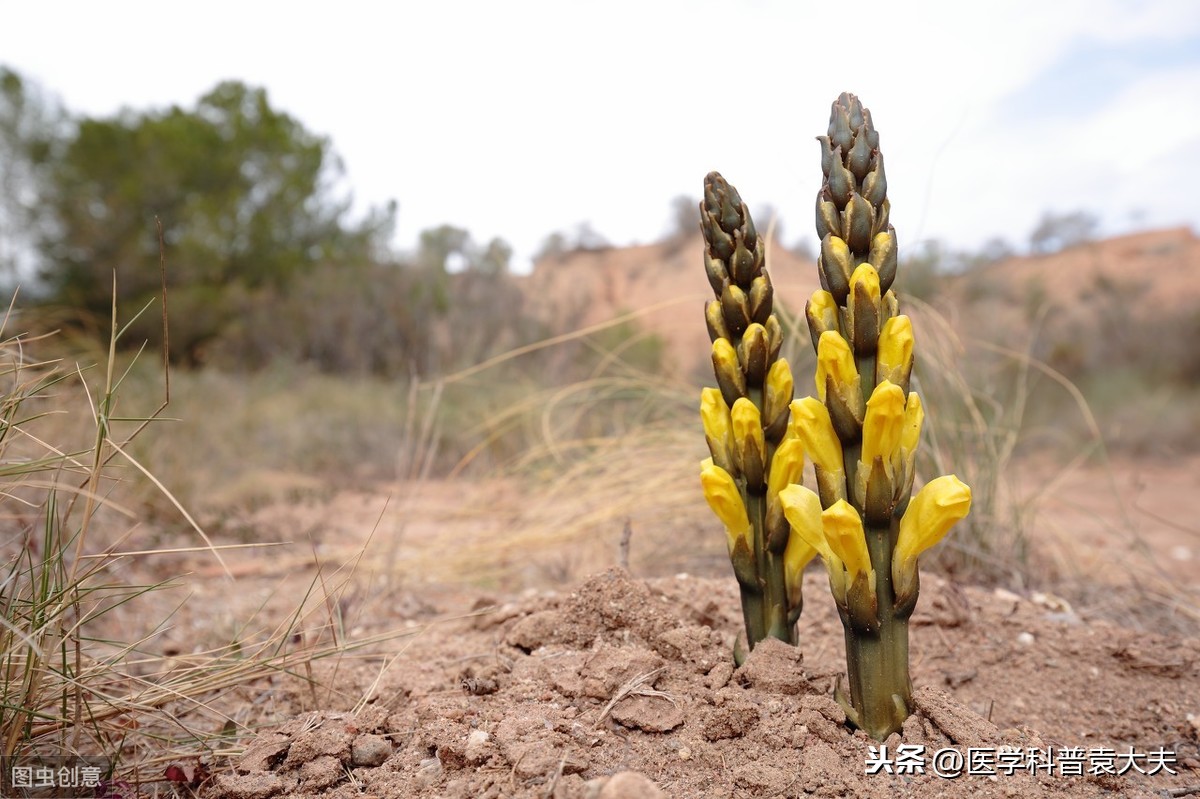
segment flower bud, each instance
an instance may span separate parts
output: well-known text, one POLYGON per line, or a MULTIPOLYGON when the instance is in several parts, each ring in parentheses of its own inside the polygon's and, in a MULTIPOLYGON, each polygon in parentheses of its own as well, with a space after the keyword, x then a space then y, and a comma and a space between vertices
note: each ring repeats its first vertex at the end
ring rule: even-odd
POLYGON ((859 575, 867 575, 871 570, 871 562, 861 518, 852 505, 842 500, 822 512, 822 525, 824 536, 829 548, 844 564, 849 582, 854 582, 859 575))
POLYGON ((715 299, 706 303, 705 310, 705 320, 707 329, 710 337, 710 341, 715 341, 719 338, 729 339, 731 336, 724 319, 722 308, 720 301, 715 299))
MULTIPOLYGON (((761 253, 755 245, 755 241, 750 241, 750 246, 756 248, 752 250, 742 241, 740 234, 735 234, 736 246, 730 262, 730 275, 734 283, 743 286, 748 285, 756 276, 761 267, 762 257, 761 253)), ((748 222, 749 215, 745 214, 748 222)))
POLYGON ((829 381, 840 390, 859 391, 859 377, 849 345, 841 335, 834 331, 827 331, 818 339, 816 376, 815 380, 817 393, 823 402, 826 398, 826 386, 829 381))
POLYGON ((860 387, 860 380, 848 343, 836 332, 830 331, 823 334, 818 343, 818 354, 816 374, 817 392, 828 408, 835 430, 842 441, 853 441, 860 437, 865 410, 865 406, 860 387))
POLYGON ((865 419, 863 424, 861 458, 868 467, 879 457, 887 470, 891 470, 894 457, 898 454, 901 439, 905 424, 905 397, 903 392, 897 385, 885 380, 876 387, 866 405, 865 419))
POLYGON ((828 291, 819 288, 812 295, 806 305, 805 312, 813 345, 815 351, 820 337, 825 331, 840 331, 838 316, 838 307, 833 295, 828 291))
POLYGON ((799 483, 802 479, 805 452, 803 444, 798 439, 789 439, 781 444, 776 450, 772 458, 767 490, 768 500, 776 498, 780 491, 792 484, 799 483))
POLYGON ((787 359, 779 359, 772 364, 764 382, 763 416, 764 428, 776 435, 768 435, 769 439, 777 441, 782 437, 788 423, 789 407, 794 395, 794 381, 787 359))
POLYGON ((816 225, 817 235, 822 239, 831 234, 836 236, 840 235, 842 228, 841 216, 837 207, 834 203, 828 200, 827 196, 819 193, 816 209, 816 225))
POLYGON ((850 288, 849 282, 853 268, 853 258, 846 241, 835 232, 822 238, 818 265, 822 286, 832 294, 837 305, 844 303, 850 288))
POLYGON ((767 333, 768 349, 768 362, 773 362, 777 360, 781 351, 783 340, 783 332, 782 327, 778 319, 775 315, 770 315, 764 325, 767 333))
POLYGON ((723 290, 725 284, 729 282, 728 274, 724 262, 714 256, 706 249, 703 256, 706 274, 715 295, 720 296, 723 290))
POLYGON ((745 378, 738 360, 737 354, 733 346, 727 338, 720 338, 713 342, 712 351, 712 359, 716 378, 726 404, 730 406, 739 398, 745 396, 747 392, 745 378))
POLYGON ((848 334, 853 343, 854 351, 861 355, 870 355, 876 351, 880 331, 881 301, 879 277, 873 266, 864 262, 857 267, 850 278, 850 297, 847 305, 849 328, 848 334))
POLYGON ((769 355, 769 344, 764 326, 758 323, 751 323, 744 333, 738 348, 739 360, 749 386, 762 386, 765 377, 769 355))
POLYGON ((701 417, 707 443, 715 465, 731 473, 735 472, 731 452, 731 429, 730 410, 718 388, 702 388, 700 408, 701 417))
POLYGON ((914 392, 909 392, 905 407, 904 422, 899 444, 900 450, 906 459, 914 457, 919 441, 924 418, 924 410, 919 396, 914 392))
POLYGON ((816 138, 821 147, 821 164, 822 174, 827 174, 832 167, 834 157, 831 142, 829 136, 818 136, 816 138))
POLYGON ((830 472, 843 472, 843 455, 842 444, 835 433, 828 410, 822 402, 811 396, 794 401, 791 405, 791 422, 789 429, 802 443, 805 451, 817 467, 830 472))
POLYGON ((913 330, 910 318, 904 315, 890 317, 883 325, 879 334, 875 377, 877 382, 887 380, 907 391, 914 360, 913 352, 914 344, 913 330))
POLYGON ((744 290, 735 284, 730 283, 724 286, 720 298, 722 309, 728 329, 735 336, 740 335, 750 323, 750 312, 748 298, 744 290))
POLYGON ((861 181, 867 176, 872 164, 872 149, 862 128, 856 130, 855 140, 846 156, 846 165, 857 181, 861 181))
POLYGON ((745 505, 733 477, 725 470, 714 464, 706 464, 701 469, 701 483, 704 495, 710 507, 726 527, 730 552, 734 549, 738 540, 742 538, 750 546, 751 527, 745 505))
POLYGON ((872 230, 872 236, 890 229, 890 199, 885 197, 876 212, 875 221, 872 230))
POLYGON ((747 490, 753 492, 761 492, 764 485, 766 449, 760 411, 750 399, 742 397, 731 406, 731 445, 734 463, 746 480, 747 490))
POLYGON ((843 213, 842 237, 846 242, 852 252, 862 254, 868 253, 869 246, 876 220, 876 213, 874 208, 867 200, 857 193, 853 193, 843 213))
POLYGON ((883 162, 882 152, 877 152, 873 160, 872 167, 863 180, 862 187, 862 196, 874 206, 878 206, 886 198, 887 184, 883 162))
POLYGON ((751 320, 764 324, 772 312, 773 296, 773 288, 768 275, 764 271, 752 280, 748 296, 751 320))
POLYGON ((850 123, 849 111, 840 104, 841 96, 838 102, 834 102, 828 134, 835 149, 835 160, 840 160, 840 155, 837 151, 838 147, 845 151, 852 146, 854 139, 853 128, 850 123))
POLYGON ((889 227, 888 229, 875 235, 872 240, 868 257, 868 262, 874 266, 879 275, 881 290, 885 292, 890 288, 895 278, 898 264, 898 248, 895 230, 889 227))
POLYGON ((826 406, 814 397, 807 397, 791 403, 791 418, 788 435, 801 441, 807 454, 813 461, 818 490, 823 506, 830 506, 840 499, 846 499, 846 477, 844 469, 842 444, 835 431, 829 411, 826 406))

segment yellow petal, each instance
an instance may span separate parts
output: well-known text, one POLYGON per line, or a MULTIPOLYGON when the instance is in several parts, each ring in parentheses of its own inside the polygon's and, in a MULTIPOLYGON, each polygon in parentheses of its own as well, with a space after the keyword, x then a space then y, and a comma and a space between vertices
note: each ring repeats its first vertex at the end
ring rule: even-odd
POLYGON ((778 359, 770 368, 767 374, 764 387, 763 412, 765 426, 769 427, 775 423, 781 414, 786 412, 788 405, 792 400, 794 392, 794 382, 788 361, 784 359, 778 359))
POLYGON ((834 430, 828 408, 818 399, 810 396, 792 402, 789 432, 802 442, 807 453, 814 463, 822 469, 831 472, 843 470, 843 454, 842 445, 834 430))
POLYGON ((838 317, 838 307, 832 294, 826 290, 818 289, 811 296, 806 306, 806 315, 810 329, 814 337, 818 337, 826 331, 835 331, 839 330, 838 317))
POLYGON ((855 303, 855 299, 864 296, 877 308, 879 307, 881 292, 880 282, 878 272, 870 263, 865 262, 856 267, 850 278, 850 288, 851 304, 855 303))
POLYGON ((924 410, 919 396, 914 392, 910 392, 905 406, 904 423, 900 441, 900 447, 910 453, 915 452, 919 440, 924 418, 924 410))
POLYGON ((827 378, 832 378, 835 386, 858 388, 858 373, 849 344, 840 333, 832 330, 823 333, 818 341, 817 366, 815 379, 818 396, 823 403, 826 398, 827 378))
POLYGON ((802 478, 804 463, 804 447, 801 441, 794 439, 789 439, 780 444, 773 455, 769 473, 767 494, 768 498, 774 497, 783 489, 792 484, 799 483, 802 478))
POLYGON ((876 387, 866 405, 866 412, 864 421, 861 460, 869 469, 875 457, 882 457, 884 464, 890 468, 893 458, 897 454, 905 424, 905 399, 903 390, 898 386, 885 380, 876 387))
POLYGON ((824 537, 830 549, 844 563, 848 578, 848 582, 852 583, 859 574, 867 573, 872 569, 861 518, 855 508, 844 500, 840 500, 822 513, 824 537))
POLYGON ((712 360, 717 381, 727 402, 732 398, 744 397, 746 393, 746 383, 744 374, 739 363, 737 353, 730 341, 724 338, 718 338, 712 344, 712 360))
POLYGON ((909 316, 899 315, 888 319, 882 326, 878 342, 877 366, 876 373, 879 380, 886 379, 898 384, 904 383, 912 368, 914 341, 912 325, 909 316))
POLYGON ((894 568, 909 567, 921 553, 938 543, 954 525, 969 513, 971 502, 971 489, 954 475, 946 475, 930 481, 912 499, 901 520, 896 546, 893 557, 894 568))
POLYGON ((703 388, 701 393, 700 412, 705 435, 713 458, 725 469, 730 469, 732 464, 730 449, 731 423, 730 410, 718 388, 703 388))
POLYGON ((750 540, 750 524, 744 503, 733 477, 726 471, 718 466, 709 464, 701 469, 701 484, 706 500, 714 512, 726 527, 731 551, 738 538, 745 538, 748 546, 752 548, 750 540))
POLYGON ((788 541, 784 554, 784 576, 790 604, 794 606, 798 603, 802 594, 801 589, 803 577, 803 572, 808 563, 816 556, 817 550, 793 530, 789 535, 788 541))
POLYGON ((761 417, 758 407, 748 398, 743 397, 736 400, 731 409, 731 426, 732 438, 731 445, 734 455, 734 462, 741 470, 744 476, 760 485, 765 467, 765 440, 761 417))
POLYGON ((792 546, 792 540, 797 539, 820 554, 828 560, 834 555, 825 540, 822 519, 822 508, 818 496, 811 490, 801 485, 793 484, 782 489, 778 496, 786 517, 792 529, 788 546, 792 546))

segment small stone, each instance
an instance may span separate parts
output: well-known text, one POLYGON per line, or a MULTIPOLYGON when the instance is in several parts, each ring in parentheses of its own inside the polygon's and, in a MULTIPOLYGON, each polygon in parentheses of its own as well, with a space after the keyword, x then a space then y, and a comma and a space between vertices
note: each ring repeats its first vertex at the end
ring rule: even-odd
POLYGON ((682 725, 685 720, 682 710, 671 700, 662 696, 631 695, 623 699, 614 706, 611 712, 613 720, 626 727, 640 729, 647 732, 656 733, 668 732, 682 725))
POLYGON ((1031 633, 1024 631, 1019 634, 1016 638, 1017 643, 1022 646, 1031 646, 1035 641, 1035 637, 1031 633))
POLYGON ((485 731, 476 729, 468 735, 464 755, 465 760, 473 765, 479 765, 487 761, 497 749, 491 743, 491 735, 485 731))
POLYGON ((625 771, 613 775, 599 793, 598 799, 666 799, 667 795, 645 776, 636 772, 625 771))
POLYGON ((419 765, 416 777, 417 783, 422 787, 429 787, 441 776, 442 770, 442 764, 438 758, 435 757, 422 760, 419 765))
POLYGON ((351 763, 355 766, 362 766, 373 767, 381 765, 392 753, 391 743, 384 737, 372 734, 362 734, 355 739, 351 747, 351 763))
POLYGON ((678 750, 678 755, 679 759, 683 761, 687 761, 691 759, 692 753, 691 748, 684 746, 678 750))

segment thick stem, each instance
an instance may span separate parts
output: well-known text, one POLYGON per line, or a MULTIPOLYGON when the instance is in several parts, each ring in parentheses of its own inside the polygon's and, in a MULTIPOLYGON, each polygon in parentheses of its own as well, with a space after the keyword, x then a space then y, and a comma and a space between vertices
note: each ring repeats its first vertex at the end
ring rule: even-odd
POLYGON ((765 637, 774 637, 794 645, 795 641, 794 625, 788 623, 788 606, 783 557, 767 549, 766 542, 766 498, 762 494, 749 494, 745 497, 751 523, 755 531, 755 551, 758 580, 758 590, 752 608, 747 605, 747 588, 742 589, 743 609, 747 624, 748 645, 750 649, 765 637))
POLYGON ((879 624, 877 629, 867 630, 861 624, 845 623, 845 631, 851 704, 857 716, 856 725, 878 740, 884 740, 892 733, 898 731, 906 718, 910 715, 912 706, 908 643, 908 615, 897 615, 891 576, 891 559, 899 523, 894 518, 889 528, 866 528, 866 536, 876 577, 876 592, 879 624))

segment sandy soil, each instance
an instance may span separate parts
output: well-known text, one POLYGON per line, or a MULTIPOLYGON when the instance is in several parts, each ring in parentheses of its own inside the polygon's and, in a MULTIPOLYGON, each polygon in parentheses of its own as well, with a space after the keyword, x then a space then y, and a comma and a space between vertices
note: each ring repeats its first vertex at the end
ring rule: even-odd
MULTIPOLYGON (((773 642, 759 646, 744 667, 734 670, 729 653, 737 622, 733 581, 680 576, 643 581, 615 569, 594 576, 570 592, 537 592, 515 601, 480 594, 475 616, 426 628, 397 660, 317 675, 362 698, 356 705, 303 713, 248 738, 246 751, 215 776, 202 795, 232 799, 275 796, 500 797, 961 796, 1160 796, 1200 785, 1200 642, 1084 623, 1072 614, 1002 591, 989 592, 927 579, 913 630, 913 674, 919 711, 887 747, 923 746, 925 773, 865 774, 873 742, 848 728, 829 690, 841 668, 840 626, 820 575, 810 574, 801 629, 803 651, 773 642), (1082 776, 1027 772, 946 779, 932 773, 935 751, 972 748, 1082 754, 1082 776), (1091 774, 1105 750, 1130 752, 1141 769, 1159 773, 1091 774)), ((276 703, 304 705, 309 692, 302 680, 281 678, 268 687, 276 703)), ((435 604, 428 612, 456 610, 435 604)))
MULTIPOLYGON (((912 630, 912 672, 919 712, 887 745, 892 773, 866 774, 875 743, 848 729, 830 691, 845 667, 841 627, 819 568, 807 576, 800 649, 765 643, 742 669, 734 669, 730 649, 740 621, 735 583, 718 557, 677 575, 682 556, 644 555, 655 530, 639 525, 633 541, 633 573, 604 566, 617 562, 616 533, 595 550, 607 556, 554 571, 570 541, 506 555, 504 569, 464 568, 464 558, 484 557, 469 542, 504 538, 528 506, 513 483, 429 483, 273 503, 223 527, 220 544, 246 537, 303 542, 287 547, 226 552, 232 584, 208 555, 188 554, 155 562, 162 576, 183 574, 192 597, 153 644, 183 660, 234 635, 270 629, 311 590, 309 605, 350 643, 379 636, 383 643, 260 679, 204 700, 222 737, 168 762, 187 778, 170 784, 151 743, 140 746, 142 793, 171 790, 217 799, 288 796, 463 797, 652 797, 963 796, 1200 796, 1200 645, 1194 574, 1200 539, 1185 523, 1200 510, 1194 461, 1051 470, 1056 479, 1037 478, 1032 467, 1018 490, 1039 498, 1031 519, 1036 555, 1055 565, 1057 591, 974 587, 926 575, 912 630), (946 749, 996 751, 1002 746, 1022 750, 1016 772, 944 778, 934 773, 933 756, 946 749), (924 747, 924 774, 894 765, 899 746, 924 747), (1080 773, 1028 769, 1029 753, 1049 752, 1080 773), (1137 755, 1114 760, 1124 774, 1099 773, 1107 751, 1137 755)), ((299 650, 309 633, 301 629, 291 642, 299 650)), ((571 497, 561 508, 569 528, 571 497)))

